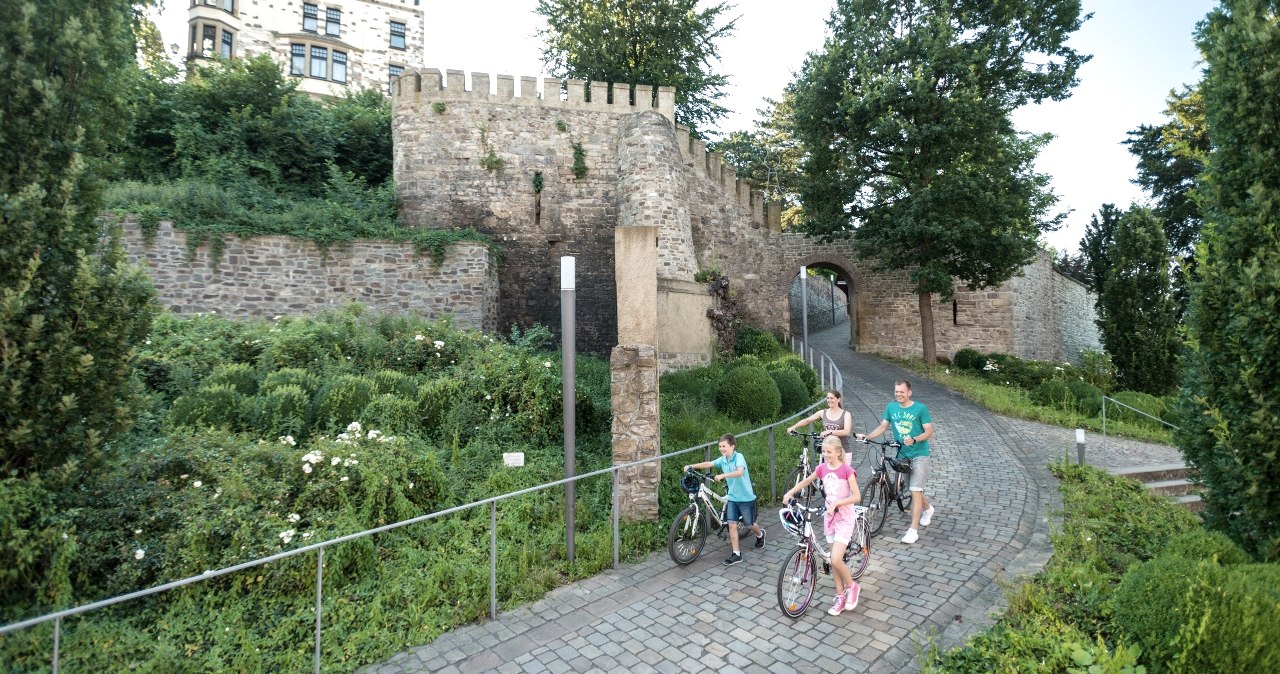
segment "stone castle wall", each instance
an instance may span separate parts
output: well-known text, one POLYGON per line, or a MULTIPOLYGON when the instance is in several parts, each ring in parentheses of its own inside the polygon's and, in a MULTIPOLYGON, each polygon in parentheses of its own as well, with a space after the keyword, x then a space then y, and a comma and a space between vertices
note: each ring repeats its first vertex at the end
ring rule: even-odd
POLYGON ((257 318, 279 315, 307 315, 355 301, 381 312, 415 314, 431 318, 453 317, 456 327, 493 332, 497 327, 497 275, 489 251, 484 245, 465 242, 450 245, 441 264, 435 264, 429 256, 416 254, 411 243, 361 240, 323 253, 313 242, 282 236, 268 236, 246 239, 228 236, 221 256, 214 265, 208 244, 195 249, 193 257, 189 252, 186 233, 174 230, 169 222, 162 222, 152 240, 145 241, 135 218, 124 219, 122 241, 131 262, 144 265, 156 287, 161 304, 176 314, 215 313, 227 316, 257 318))

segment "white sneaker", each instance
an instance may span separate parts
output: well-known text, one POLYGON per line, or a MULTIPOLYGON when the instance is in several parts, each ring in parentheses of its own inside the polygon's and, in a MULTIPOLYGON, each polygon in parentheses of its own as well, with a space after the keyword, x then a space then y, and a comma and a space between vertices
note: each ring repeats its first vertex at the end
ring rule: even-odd
POLYGON ((916 529, 912 528, 913 529, 908 529, 906 533, 901 540, 903 544, 911 544, 915 543, 918 539, 918 533, 916 529))
POLYGON ((930 526, 931 518, 934 512, 934 507, 931 505, 928 509, 922 512, 919 522, 920 526, 930 526))

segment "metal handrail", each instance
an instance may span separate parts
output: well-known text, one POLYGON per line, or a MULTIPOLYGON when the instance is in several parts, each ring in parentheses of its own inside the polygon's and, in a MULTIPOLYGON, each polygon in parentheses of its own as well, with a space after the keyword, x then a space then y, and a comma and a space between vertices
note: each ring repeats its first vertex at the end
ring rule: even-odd
POLYGON ((1170 423, 1160 418, 1121 402, 1103 394, 1102 399, 1101 413, 1102 431, 1103 440, 1102 447, 1105 447, 1107 442, 1107 417, 1106 413, 1107 401, 1111 401, 1112 404, 1120 406, 1152 419, 1174 430, 1181 430, 1179 426, 1170 423))
MULTIPOLYGON (((657 456, 630 462, 519 490, 323 541, 215 570, 206 570, 201 574, 1 626, 0 636, 52 621, 54 625, 52 668, 54 674, 58 672, 62 619, 71 617, 227 575, 280 560, 313 552, 317 555, 316 573, 315 636, 314 672, 319 673, 321 664, 322 598, 324 549, 332 546, 486 505, 490 505, 490 618, 497 618, 496 579, 496 508, 499 501, 606 474, 612 474, 613 567, 618 569, 620 545, 618 472, 622 470, 669 458, 700 449, 710 450, 719 441, 712 441, 657 456)), ((805 415, 823 405, 825 400, 820 400, 793 415, 736 435, 740 438, 768 430, 771 499, 776 501, 775 443, 774 428, 805 415)), ((810 358, 817 354, 823 388, 827 388, 827 370, 842 387, 842 375, 828 355, 810 348, 810 358)))

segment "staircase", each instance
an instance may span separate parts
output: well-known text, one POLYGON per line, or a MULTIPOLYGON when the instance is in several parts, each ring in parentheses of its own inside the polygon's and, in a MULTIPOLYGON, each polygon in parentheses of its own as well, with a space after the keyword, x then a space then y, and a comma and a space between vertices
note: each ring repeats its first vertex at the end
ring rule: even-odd
POLYGON ((1172 463, 1131 467, 1110 471, 1115 475, 1139 481, 1153 493, 1167 497, 1174 503, 1194 512, 1201 512, 1204 507, 1198 492, 1198 486, 1187 477, 1188 468, 1182 463, 1172 463))

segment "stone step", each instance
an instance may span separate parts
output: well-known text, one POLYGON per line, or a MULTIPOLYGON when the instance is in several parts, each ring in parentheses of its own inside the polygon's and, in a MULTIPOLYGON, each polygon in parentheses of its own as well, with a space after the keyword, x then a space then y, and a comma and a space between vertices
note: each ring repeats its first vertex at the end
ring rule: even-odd
POLYGON ((1193 512, 1203 512, 1205 505, 1201 499, 1199 494, 1192 493, 1171 498, 1174 503, 1193 512))
POLYGON ((1167 496, 1183 496, 1198 491, 1199 486, 1185 478, 1143 482, 1146 488, 1156 494, 1167 496))
POLYGON ((1112 470, 1111 474, 1136 480, 1140 482, 1153 482, 1186 478, 1188 469, 1183 463, 1168 463, 1129 467, 1112 470))

